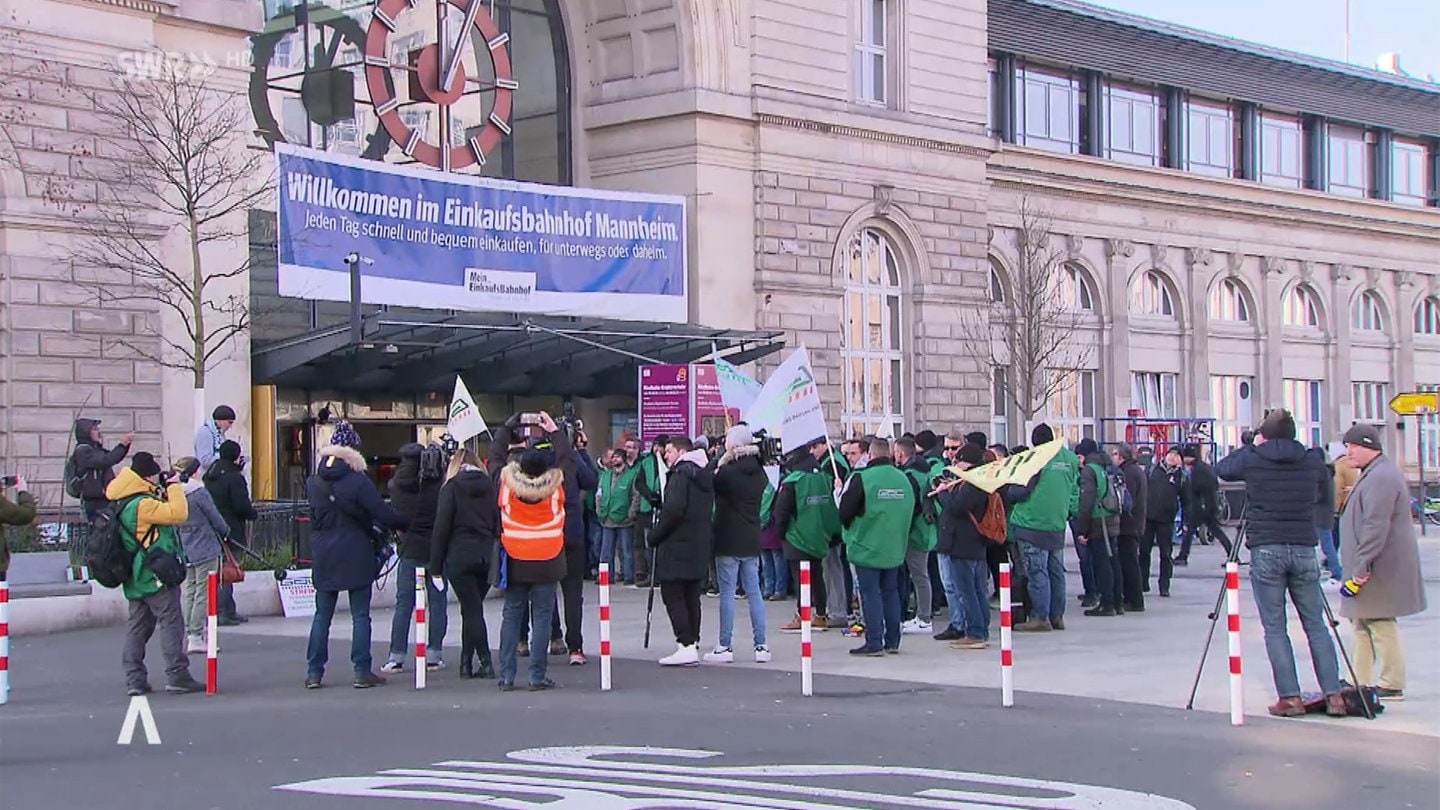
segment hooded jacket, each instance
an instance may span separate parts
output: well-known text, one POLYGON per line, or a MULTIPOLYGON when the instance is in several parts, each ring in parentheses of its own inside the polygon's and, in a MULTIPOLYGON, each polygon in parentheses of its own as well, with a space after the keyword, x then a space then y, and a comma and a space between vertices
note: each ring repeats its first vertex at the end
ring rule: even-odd
POLYGON ((374 525, 402 531, 408 527, 408 520, 385 502, 366 473, 367 464, 358 451, 347 447, 332 445, 320 449, 318 471, 306 481, 312 524, 312 582, 317 591, 346 591, 371 585, 379 574, 374 525))
POLYGON ((1247 496, 1246 521, 1246 547, 1253 548, 1264 545, 1294 545, 1315 547, 1317 543, 1314 514, 1315 505, 1322 500, 1321 487, 1330 486, 1321 451, 1308 449, 1294 439, 1271 439, 1258 446, 1243 446, 1216 464, 1215 471, 1222 480, 1244 482, 1247 496))
POLYGON ((760 448, 754 445, 744 445, 728 451, 721 457, 714 475, 715 510, 713 523, 714 555, 732 557, 758 557, 760 552, 760 520, 761 502, 769 482, 760 460, 760 448))
POLYGON ((703 450, 692 450, 682 456, 669 471, 660 509, 647 539, 648 544, 655 549, 655 578, 661 582, 703 581, 708 573, 711 559, 712 519, 715 504, 714 473, 708 469, 708 460, 703 450))
POLYGON ((1106 515, 1100 505, 1108 486, 1108 481, 1101 481, 1110 460, 1102 451, 1086 455, 1079 472, 1079 497, 1076 511, 1072 518, 1072 531, 1076 537, 1102 538, 1102 527, 1112 541, 1120 535, 1120 518, 1118 513, 1106 515))
POLYGON ((178 554, 183 552, 175 527, 185 522, 189 516, 188 503, 180 483, 172 483, 165 490, 162 500, 158 488, 129 468, 125 468, 111 482, 104 493, 108 501, 117 501, 133 496, 139 496, 121 511, 122 542, 126 549, 134 554, 131 577, 121 587, 128 600, 138 600, 163 590, 159 580, 145 563, 145 554, 140 552, 142 544, 153 544, 178 554), (154 538, 149 537, 154 528, 154 538))
POLYGON ((215 560, 221 556, 221 539, 229 533, 229 526, 218 510, 210 494, 201 481, 193 478, 182 485, 188 507, 188 515, 184 523, 178 527, 179 538, 184 551, 186 564, 195 565, 215 560))
POLYGON ((1197 523, 1218 512, 1219 481, 1215 470, 1202 459, 1196 458, 1190 472, 1189 500, 1186 504, 1187 517, 1191 523, 1197 523))
POLYGON ((1148 477, 1146 499, 1146 521, 1153 523, 1172 523, 1180 511, 1181 505, 1188 496, 1188 478, 1182 466, 1172 468, 1159 461, 1151 469, 1148 477))
POLYGON ((412 444, 401 448, 401 459, 388 485, 392 506, 409 520, 409 525, 402 538, 399 554, 404 559, 420 564, 429 564, 431 557, 432 532, 437 519, 438 501, 441 493, 442 481, 438 478, 421 480, 420 459, 420 445, 412 444))
POLYGON ((245 524, 257 518, 243 473, 234 461, 223 459, 216 459, 204 474, 203 481, 213 500, 214 504, 229 526, 228 537, 234 541, 243 543, 246 539, 245 524))
MULTIPOLYGON (((427 539, 427 556, 423 561, 432 572, 444 572, 448 578, 451 570, 464 570, 489 565, 494 544, 499 539, 500 525, 497 489, 491 478, 478 467, 466 465, 449 481, 439 488, 438 497, 433 513, 433 531, 427 539)), ((416 530, 413 517, 407 537, 416 530)))
POLYGON ((1133 502, 1131 511, 1128 515, 1122 514, 1119 520, 1119 535, 1138 539, 1144 533, 1148 515, 1148 479, 1142 466, 1132 457, 1124 460, 1120 468, 1133 502))
POLYGON ((76 445, 72 454, 74 473, 81 478, 81 501, 104 504, 108 487, 115 478, 113 467, 123 461, 130 451, 130 445, 118 444, 109 451, 90 439, 91 430, 101 423, 97 420, 83 418, 75 420, 74 433, 76 445))
MULTIPOLYGON (((511 461, 500 470, 500 481, 520 500, 530 504, 537 504, 552 498, 558 490, 562 493, 560 509, 565 510, 563 481, 564 473, 559 467, 552 467, 537 477, 528 476, 520 468, 518 462, 511 461)), ((567 576, 566 552, 563 546, 555 556, 547 560, 523 560, 506 556, 506 579, 508 583, 525 584, 541 584, 559 582, 567 576)), ((500 538, 504 542, 504 533, 501 527, 500 538)), ((498 507, 495 520, 500 520, 498 507)))

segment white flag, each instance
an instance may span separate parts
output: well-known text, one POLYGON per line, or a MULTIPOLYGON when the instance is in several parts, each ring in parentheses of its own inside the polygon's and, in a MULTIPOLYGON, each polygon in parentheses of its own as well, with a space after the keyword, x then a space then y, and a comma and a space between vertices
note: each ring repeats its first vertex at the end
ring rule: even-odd
POLYGON ((449 412, 447 431, 456 440, 462 443, 489 430, 461 377, 457 375, 452 401, 449 412))
POLYGON ((783 450, 787 453, 828 435, 821 403, 806 349, 803 345, 793 353, 768 379, 751 406, 743 415, 744 420, 755 430, 763 429, 773 436, 780 436, 783 450))
POLYGON ((722 359, 716 359, 714 363, 723 403, 727 409, 732 409, 744 413, 754 403, 762 388, 759 382, 745 375, 735 366, 722 359))

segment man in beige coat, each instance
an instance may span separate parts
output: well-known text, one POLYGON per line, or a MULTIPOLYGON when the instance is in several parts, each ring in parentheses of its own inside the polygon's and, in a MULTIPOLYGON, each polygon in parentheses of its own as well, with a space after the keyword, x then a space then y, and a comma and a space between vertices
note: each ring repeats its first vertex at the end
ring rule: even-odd
POLYGON ((1354 425, 1343 437, 1349 460, 1361 472, 1341 515, 1341 561, 1348 578, 1342 589, 1341 615, 1352 621, 1354 627, 1355 673, 1361 685, 1375 685, 1380 698, 1403 700, 1406 670, 1395 619, 1423 612, 1427 608, 1416 536, 1411 520, 1408 491, 1402 472, 1382 451, 1379 432, 1373 425, 1354 425), (1372 681, 1372 670, 1377 658, 1381 667, 1378 682, 1372 681))

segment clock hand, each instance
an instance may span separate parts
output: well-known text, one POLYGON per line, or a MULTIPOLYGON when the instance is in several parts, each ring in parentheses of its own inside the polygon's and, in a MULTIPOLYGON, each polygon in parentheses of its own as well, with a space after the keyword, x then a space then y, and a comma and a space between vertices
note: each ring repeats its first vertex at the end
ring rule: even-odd
POLYGON ((469 0, 453 53, 443 74, 440 88, 441 92, 446 91, 452 82, 456 71, 459 66, 463 52, 463 48, 469 36, 479 9, 480 0, 469 0))

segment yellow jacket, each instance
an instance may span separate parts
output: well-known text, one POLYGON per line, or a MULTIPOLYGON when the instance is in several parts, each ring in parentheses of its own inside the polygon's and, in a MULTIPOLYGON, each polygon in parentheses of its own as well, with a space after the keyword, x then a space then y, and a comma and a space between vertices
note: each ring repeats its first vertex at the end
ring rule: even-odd
POLYGON ((135 536, 142 539, 147 536, 152 526, 173 526, 183 524, 188 516, 188 503, 182 487, 179 483, 171 483, 165 491, 165 500, 160 500, 159 488, 141 477, 130 468, 126 466, 106 488, 106 498, 113 502, 132 495, 149 494, 156 497, 141 499, 137 504, 135 536))

